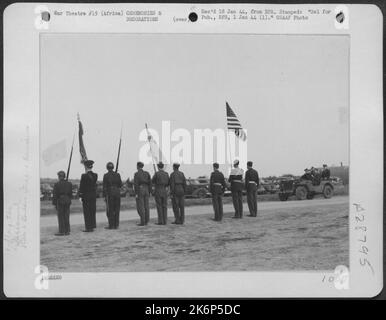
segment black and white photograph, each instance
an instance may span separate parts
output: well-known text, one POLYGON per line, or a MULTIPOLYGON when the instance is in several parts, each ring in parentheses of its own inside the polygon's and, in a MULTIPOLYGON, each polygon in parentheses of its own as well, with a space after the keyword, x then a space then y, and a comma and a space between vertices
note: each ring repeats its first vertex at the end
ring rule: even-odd
POLYGON ((345 36, 314 36, 204 35, 50 34, 41 36, 41 107, 40 111, 41 179, 41 264, 53 271, 77 272, 138 271, 256 271, 279 270, 333 270, 340 265, 349 266, 348 219, 349 197, 349 38, 345 36))
POLYGON ((382 287, 383 184, 382 55, 382 13, 376 6, 333 4, 109 4, 19 3, 7 7, 4 16, 4 282, 7 297, 170 297, 368 297, 377 295, 382 287))

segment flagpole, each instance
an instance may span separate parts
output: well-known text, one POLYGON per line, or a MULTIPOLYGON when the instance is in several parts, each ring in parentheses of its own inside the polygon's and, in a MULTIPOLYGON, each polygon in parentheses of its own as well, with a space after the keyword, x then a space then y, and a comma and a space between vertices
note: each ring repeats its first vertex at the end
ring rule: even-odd
POLYGON ((75 132, 74 131, 73 137, 71 150, 69 160, 66 176, 66 181, 68 181, 69 177, 70 170, 72 158, 73 153, 73 149, 75 136, 75 132))
POLYGON ((122 138, 122 129, 123 125, 121 121, 121 127, 120 138, 119 142, 118 153, 117 157, 116 164, 115 172, 118 172, 119 161, 120 157, 121 146, 122 138))
POLYGON ((149 145, 152 158, 152 160, 154 172, 155 173, 157 172, 155 162, 154 164, 154 160, 151 144, 150 145, 149 133, 147 123, 145 123, 145 127, 148 135, 148 141, 149 145))
POLYGON ((228 147, 229 158, 229 162, 230 170, 232 170, 232 160, 230 144, 230 136, 228 128, 227 117, 227 107, 226 110, 226 134, 227 132, 226 136, 228 147))

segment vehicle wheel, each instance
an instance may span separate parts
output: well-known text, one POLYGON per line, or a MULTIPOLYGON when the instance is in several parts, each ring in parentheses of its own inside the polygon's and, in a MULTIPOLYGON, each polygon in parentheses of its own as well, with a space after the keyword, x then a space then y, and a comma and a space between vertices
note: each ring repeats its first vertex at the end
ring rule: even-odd
POLYGON ((312 199, 314 198, 314 194, 312 193, 308 193, 307 195, 307 199, 311 200, 312 199))
POLYGON ((300 186, 296 188, 296 198, 299 200, 305 200, 307 198, 307 194, 308 194, 307 190, 304 186, 300 186))
POLYGON ((280 193, 279 195, 279 199, 282 201, 287 201, 288 199, 288 195, 284 193, 280 193))
POLYGON ((331 198, 333 194, 333 190, 331 186, 327 185, 326 185, 323 190, 323 194, 326 199, 327 199, 331 198))

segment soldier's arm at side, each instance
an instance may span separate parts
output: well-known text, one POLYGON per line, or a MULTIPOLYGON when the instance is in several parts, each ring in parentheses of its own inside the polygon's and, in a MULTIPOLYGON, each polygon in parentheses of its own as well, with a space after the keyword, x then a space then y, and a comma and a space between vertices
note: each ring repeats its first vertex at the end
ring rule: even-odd
POLYGON ((107 175, 106 173, 103 177, 103 197, 106 197, 107 190, 108 186, 107 175))
POLYGON ((134 187, 134 191, 136 196, 137 196, 139 191, 139 186, 138 175, 136 172, 134 175, 134 182, 133 180, 134 187))
POLYGON ((226 188, 226 184, 224 175, 222 173, 221 176, 221 183, 223 187, 223 192, 225 192, 226 188))
POLYGON ((172 173, 169 178, 170 194, 173 195, 174 193, 174 188, 175 186, 174 181, 174 177, 173 173, 172 173))
POLYGON ((68 194, 68 196, 71 200, 72 198, 72 183, 71 182, 67 182, 69 183, 68 194))
POLYGON ((250 178, 249 177, 249 171, 246 171, 245 176, 245 188, 247 188, 250 178))
POLYGON ((53 190, 53 194, 52 203, 55 207, 57 205, 57 201, 58 197, 57 196, 57 184, 55 184, 53 190))
POLYGON ((214 180, 213 175, 213 173, 211 173, 209 187, 210 192, 213 193, 213 189, 214 183, 213 178, 214 180))
POLYGON ((120 189, 123 185, 122 180, 120 175, 121 174, 117 173, 118 178, 118 182, 120 189))
POLYGON ((183 178, 183 187, 184 193, 186 193, 187 183, 186 184, 186 179, 184 175, 185 174, 182 174, 183 178))
POLYGON ((85 178, 84 174, 82 174, 80 182, 79 189, 78 194, 79 192, 79 197, 81 198, 83 197, 84 189, 85 178))

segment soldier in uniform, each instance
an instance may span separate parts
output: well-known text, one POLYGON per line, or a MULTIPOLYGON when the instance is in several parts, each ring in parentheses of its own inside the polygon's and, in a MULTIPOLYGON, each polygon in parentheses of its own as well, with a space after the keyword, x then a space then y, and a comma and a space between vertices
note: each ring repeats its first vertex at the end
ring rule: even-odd
POLYGON ((167 199, 168 195, 167 188, 169 185, 169 174, 163 170, 164 165, 161 161, 157 164, 158 170, 154 175, 152 179, 153 184, 155 189, 155 198, 157 210, 158 218, 158 225, 167 225, 167 199))
POLYGON ((149 220, 149 198, 151 187, 151 178, 148 172, 143 170, 144 164, 141 162, 137 162, 137 171, 134 176, 134 189, 136 197, 136 201, 137 211, 140 217, 140 222, 137 226, 144 226, 148 224, 149 220))
POLYGON ((219 171, 219 164, 214 162, 213 167, 214 171, 211 173, 210 180, 210 191, 212 195, 212 202, 215 214, 214 220, 217 221, 221 221, 223 217, 223 208, 222 197, 226 187, 225 179, 223 173, 219 171))
POLYGON ((79 195, 82 201, 84 218, 85 224, 85 228, 84 232, 92 232, 96 227, 96 201, 97 181, 98 175, 92 171, 94 161, 90 160, 86 160, 84 163, 86 169, 86 173, 82 174, 80 182, 79 191, 79 195))
POLYGON ((235 159, 234 164, 234 168, 232 168, 228 181, 230 182, 231 186, 232 198, 235 211, 235 216, 232 218, 242 218, 243 214, 242 192, 243 188, 243 183, 242 179, 244 171, 239 167, 239 161, 235 159))
POLYGON ((105 199, 108 222, 109 226, 105 229, 118 229, 119 225, 120 203, 121 200, 120 195, 120 189, 122 186, 122 181, 119 173, 113 172, 114 166, 113 162, 108 162, 106 166, 108 172, 104 174, 103 181, 103 194, 105 199))
POLYGON ((65 171, 58 171, 58 182, 54 184, 53 193, 53 198, 52 202, 55 207, 57 211, 59 228, 59 232, 55 234, 57 236, 70 235, 70 224, 69 219, 70 209, 72 194, 72 184, 68 181, 65 180, 65 171))
POLYGON ((330 178, 330 170, 325 163, 324 165, 323 163, 323 168, 321 176, 322 181, 323 180, 329 180, 330 178))
POLYGON ((184 217, 185 219, 184 210, 184 201, 186 189, 186 179, 183 173, 179 171, 180 163, 173 163, 173 171, 170 176, 170 189, 172 201, 173 210, 175 218, 174 224, 184 224, 184 217))
POLYGON ((247 193, 247 201, 250 214, 249 216, 254 217, 258 216, 257 215, 257 192, 259 184, 259 177, 258 172, 254 169, 253 168, 253 162, 248 160, 247 165, 247 170, 245 174, 245 186, 247 193))

